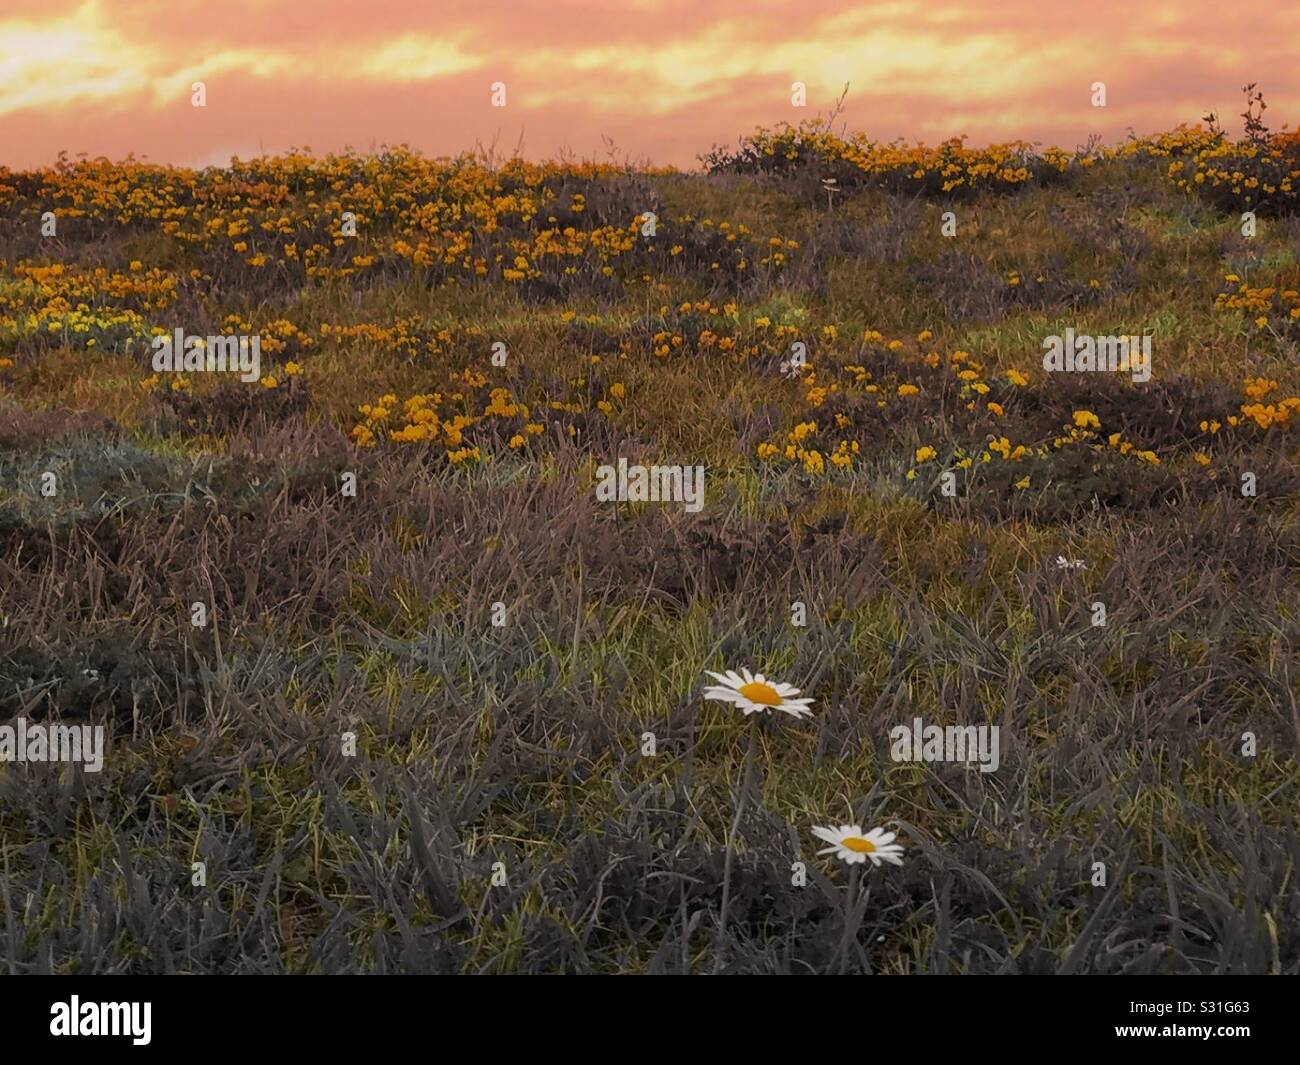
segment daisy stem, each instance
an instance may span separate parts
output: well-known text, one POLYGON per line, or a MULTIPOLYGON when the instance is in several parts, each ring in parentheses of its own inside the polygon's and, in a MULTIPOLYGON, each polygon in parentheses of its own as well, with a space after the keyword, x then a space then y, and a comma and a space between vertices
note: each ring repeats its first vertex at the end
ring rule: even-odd
POLYGON ((726 931, 730 900, 730 888, 732 867, 734 855, 734 843, 744 810, 745 802, 751 787, 754 754, 758 735, 759 715, 755 714, 751 718, 749 737, 733 821, 727 836, 722 899, 720 914, 716 966, 715 971, 721 970, 725 962, 726 931))
POLYGON ((844 907, 844 926, 841 946, 839 970, 841 974, 845 974, 847 970, 848 952, 850 939, 856 937, 858 921, 854 919, 856 915, 856 900, 858 893, 858 888, 860 864, 855 862, 850 868, 850 875, 849 884, 845 894, 844 907))

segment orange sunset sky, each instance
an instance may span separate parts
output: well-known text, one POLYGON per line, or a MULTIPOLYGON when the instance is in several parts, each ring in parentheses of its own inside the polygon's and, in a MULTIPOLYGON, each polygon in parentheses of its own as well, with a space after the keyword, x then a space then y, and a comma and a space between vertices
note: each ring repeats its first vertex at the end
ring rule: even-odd
POLYGON ((0 0, 0 164, 21 168, 52 162, 60 150, 197 165, 309 145, 315 152, 405 143, 428 154, 454 154, 480 143, 542 159, 567 150, 580 157, 607 158, 606 137, 623 156, 692 167, 699 153, 761 125, 816 117, 851 83, 842 121, 879 139, 935 140, 966 133, 973 143, 1022 138, 1073 147, 1095 132, 1116 141, 1130 128, 1148 134, 1218 109, 1230 131, 1240 130, 1241 85, 1259 81, 1269 103, 1266 121, 1276 128, 1300 114, 1300 4, 1238 5, 1205 0, 1130 2, 1104 0, 998 0, 863 2, 808 0, 199 0, 0 0), (791 82, 807 83, 808 108, 791 107, 791 82), (1108 107, 1091 107, 1090 85, 1105 81, 1108 107), (206 83, 207 107, 191 107, 191 83, 206 83), (506 83, 507 107, 491 107, 490 85, 506 83))

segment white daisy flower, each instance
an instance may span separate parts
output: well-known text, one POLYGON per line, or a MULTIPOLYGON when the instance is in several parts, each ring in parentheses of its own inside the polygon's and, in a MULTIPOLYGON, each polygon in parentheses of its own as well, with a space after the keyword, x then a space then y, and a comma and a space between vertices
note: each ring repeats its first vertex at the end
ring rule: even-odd
POLYGON ((864 835, 860 825, 842 825, 837 828, 813 826, 812 831, 814 836, 833 845, 818 851, 818 855, 832 853, 848 864, 863 863, 869 858, 875 867, 879 867, 883 861, 902 866, 903 847, 893 842, 897 835, 877 827, 864 835))
POLYGON ((799 689, 786 684, 769 681, 762 674, 752 675, 748 669, 742 669, 741 674, 732 671, 722 674, 705 671, 707 675, 717 680, 721 684, 705 688, 703 698, 731 703, 740 708, 745 715, 770 710, 779 710, 798 718, 811 715, 812 711, 808 707, 814 700, 808 697, 800 698, 790 698, 799 694, 799 689))

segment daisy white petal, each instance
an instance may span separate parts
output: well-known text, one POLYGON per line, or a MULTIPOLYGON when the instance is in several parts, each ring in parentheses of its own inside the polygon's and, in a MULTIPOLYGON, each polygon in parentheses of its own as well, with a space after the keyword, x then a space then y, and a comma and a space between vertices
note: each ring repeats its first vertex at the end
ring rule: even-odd
POLYGON ((798 693, 799 689, 787 684, 769 681, 763 674, 754 675, 748 668, 742 668, 740 675, 729 669, 725 674, 704 670, 707 676, 719 681, 718 685, 707 686, 703 694, 704 699, 724 701, 739 707, 746 716, 755 713, 770 711, 780 711, 797 718, 811 716, 810 705, 815 701, 810 697, 790 698, 798 693))
POLYGON ((821 850, 817 854, 833 853, 847 864, 859 864, 869 859, 874 867, 879 867, 884 862, 902 866, 903 847, 892 842, 896 834, 886 832, 881 828, 875 828, 865 834, 859 825, 840 825, 838 829, 815 826, 811 830, 817 838, 833 843, 832 847, 821 850))

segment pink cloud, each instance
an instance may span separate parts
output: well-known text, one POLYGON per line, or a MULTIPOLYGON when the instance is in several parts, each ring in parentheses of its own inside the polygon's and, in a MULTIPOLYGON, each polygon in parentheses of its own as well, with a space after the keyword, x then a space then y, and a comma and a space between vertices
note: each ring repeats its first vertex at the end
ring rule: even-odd
POLYGON ((1115 140, 1131 126, 1145 133, 1199 118, 1209 107, 1235 118, 1246 81, 1264 85, 1274 125, 1300 110, 1300 80, 1291 43, 1300 38, 1300 9, 1272 8, 1226 25, 1221 5, 1199 0, 1170 4, 1001 0, 806 3, 802 0, 634 0, 618 5, 582 0, 445 0, 435 7, 416 0, 325 1, 231 0, 219 8, 195 0, 8 0, 0 18, 0 162, 12 167, 48 164, 60 149, 119 157, 131 152, 162 162, 198 163, 307 144, 318 151, 404 142, 430 154, 452 154, 492 140, 540 158, 565 149, 603 157, 605 136, 633 156, 686 165, 715 143, 730 143, 756 125, 812 118, 851 83, 844 122, 875 137, 935 139, 965 133, 975 142, 1019 137, 1073 145, 1096 133, 1115 140), (794 80, 808 83, 808 109, 789 105, 794 80), (190 107, 191 81, 207 84, 208 107, 190 107), (508 107, 490 107, 490 84, 507 83, 508 107), (1089 106, 1092 81, 1107 84, 1107 108, 1089 106))

